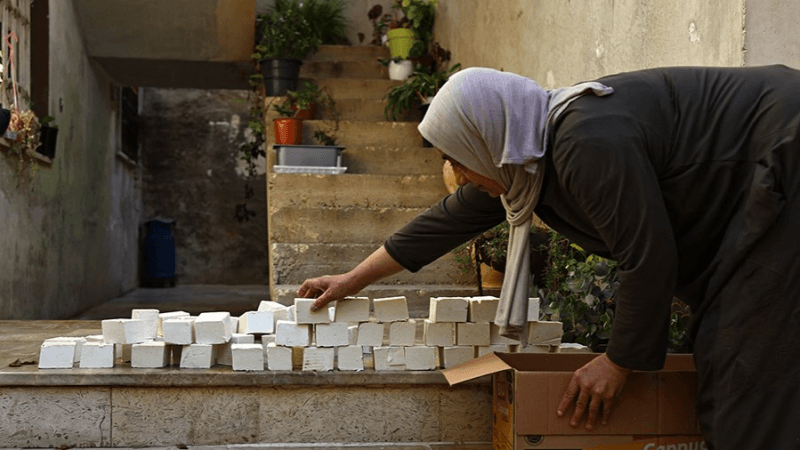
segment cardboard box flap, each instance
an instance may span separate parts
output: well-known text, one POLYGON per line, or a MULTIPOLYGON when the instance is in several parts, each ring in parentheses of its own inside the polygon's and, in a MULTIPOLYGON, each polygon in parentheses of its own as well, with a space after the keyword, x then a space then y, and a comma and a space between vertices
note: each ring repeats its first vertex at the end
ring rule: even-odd
POLYGON ((506 362, 499 353, 492 352, 475 359, 470 360, 453 367, 441 370, 443 374, 451 386, 463 382, 475 379, 484 376, 512 369, 513 367, 506 362))

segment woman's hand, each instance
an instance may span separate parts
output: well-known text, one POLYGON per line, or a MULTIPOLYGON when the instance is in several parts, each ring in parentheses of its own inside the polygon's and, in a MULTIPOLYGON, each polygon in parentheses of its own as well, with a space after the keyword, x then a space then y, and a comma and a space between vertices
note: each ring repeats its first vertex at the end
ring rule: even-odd
POLYGON ((571 427, 577 427, 584 414, 588 411, 588 415, 585 427, 588 431, 593 429, 602 410, 601 424, 607 425, 615 399, 621 393, 631 371, 616 364, 609 359, 606 354, 602 354, 576 371, 573 376, 562 398, 557 410, 557 415, 563 418, 574 401, 575 410, 570 421, 571 427))
POLYGON ((347 296, 354 295, 360 291, 361 287, 354 284, 351 276, 345 273, 340 275, 319 277, 307 280, 303 283, 298 291, 298 296, 302 298, 317 298, 311 307, 312 311, 316 311, 322 308, 330 302, 340 300, 347 296))
POLYGON ((351 271, 340 275, 319 277, 307 280, 303 283, 298 291, 298 296, 302 298, 316 298, 311 310, 316 311, 333 301, 357 294, 360 290, 381 279, 402 271, 403 267, 390 256, 383 246, 381 246, 351 271))

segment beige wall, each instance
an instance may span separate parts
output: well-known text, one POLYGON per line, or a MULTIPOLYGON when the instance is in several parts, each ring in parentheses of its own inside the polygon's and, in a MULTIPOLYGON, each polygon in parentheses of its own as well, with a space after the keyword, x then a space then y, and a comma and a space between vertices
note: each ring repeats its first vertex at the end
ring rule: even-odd
POLYGON ((650 67, 680 65, 740 66, 744 63, 743 0, 730 0, 707 2, 692 0, 583 0, 577 1, 555 0, 439 0, 435 29, 436 40, 453 52, 453 62, 461 62, 464 67, 483 66, 519 73, 535 79, 546 88, 559 87, 613 73, 650 67))

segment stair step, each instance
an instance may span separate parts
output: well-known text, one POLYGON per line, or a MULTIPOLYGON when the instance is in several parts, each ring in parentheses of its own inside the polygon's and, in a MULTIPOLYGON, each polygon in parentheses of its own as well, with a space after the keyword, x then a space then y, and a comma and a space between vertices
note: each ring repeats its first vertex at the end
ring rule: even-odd
MULTIPOLYGON (((357 146, 346 146, 342 154, 342 166, 347 167, 346 175, 360 174, 379 175, 442 175, 442 161, 439 152, 432 148, 416 147, 357 146)), ((275 164, 276 152, 271 150, 273 147, 269 145, 267 155, 267 163, 270 168, 275 164)))
POLYGON ((269 228, 270 242, 297 243, 381 243, 385 238, 428 208, 427 207, 407 208, 359 208, 355 207, 333 208, 275 208, 270 205, 270 215, 269 228))
POLYGON ((307 61, 301 66, 299 77, 303 79, 316 79, 337 78, 380 79, 389 79, 388 74, 388 68, 382 65, 377 59, 371 60, 366 59, 349 61, 347 60, 323 61, 307 61))
MULTIPOLYGON (((304 120, 303 125, 303 132, 302 143, 309 145, 319 145, 313 134, 319 130, 323 131, 335 137, 337 144, 348 147, 358 146, 403 147, 412 147, 421 146, 423 140, 416 127, 416 122, 366 122, 342 120, 337 122, 332 120, 304 120)), ((275 142, 275 135, 274 128, 271 123, 267 123, 265 137, 268 146, 275 142)))
MULTIPOLYGON (((318 117, 324 119, 329 119, 334 118, 337 113, 341 120, 364 121, 372 122, 381 121, 387 121, 385 110, 387 104, 386 100, 352 98, 337 99, 333 109, 325 108, 318 108, 317 113, 318 117)), ((413 108, 397 115, 397 121, 402 122, 418 122, 422 119, 419 109, 413 108)))
POLYGON ((347 167, 347 173, 392 174, 428 174, 442 176, 443 161, 440 152, 434 148, 415 147, 369 146, 359 146, 348 146, 342 155, 343 165, 347 167))
POLYGON ((388 48, 384 46, 364 45, 322 45, 317 50, 304 60, 304 63, 310 62, 329 61, 355 61, 362 60, 377 61, 378 58, 390 58, 390 52, 388 48))
POLYGON ((337 101, 348 98, 366 99, 381 100, 386 96, 390 89, 403 83, 403 81, 392 80, 387 78, 374 78, 370 79, 358 78, 320 78, 315 80, 320 88, 326 89, 334 100, 337 101))
POLYGON ((427 207, 439 201, 447 193, 441 174, 431 175, 392 175, 348 174, 327 176, 306 174, 280 174, 272 173, 267 176, 269 187, 269 207, 275 211, 282 208, 414 208, 427 207))
MULTIPOLYGON (((357 295, 370 297, 371 299, 398 296, 405 296, 408 302, 409 314, 410 318, 427 318, 429 314, 430 297, 453 296, 458 296, 462 297, 478 295, 477 286, 447 285, 376 285, 368 286, 357 295)), ((299 285, 276 285, 271 295, 272 299, 286 305, 292 305, 297 295, 299 285)), ((483 294, 499 296, 499 288, 484 288, 483 294)))
MULTIPOLYGON (((311 244, 293 243, 272 244, 270 249, 273 268, 270 275, 275 284, 300 284, 306 279, 329 274, 344 273, 352 269, 384 243, 382 239, 379 243, 338 243, 315 243, 311 244)), ((452 253, 448 253, 416 273, 404 271, 380 281, 384 284, 469 285, 474 284, 475 277, 471 270, 462 275, 452 253)))

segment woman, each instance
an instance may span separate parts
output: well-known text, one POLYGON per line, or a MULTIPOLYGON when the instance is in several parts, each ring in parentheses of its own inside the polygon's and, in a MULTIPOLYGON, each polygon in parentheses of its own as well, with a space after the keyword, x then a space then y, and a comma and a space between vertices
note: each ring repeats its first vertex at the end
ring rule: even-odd
POLYGON ((587 428, 606 422, 631 370, 660 370, 665 359, 670 305, 673 295, 688 303, 694 311, 695 360, 698 371, 698 416, 709 448, 800 448, 800 324, 800 264, 794 256, 800 222, 797 161, 800 149, 800 72, 781 66, 749 68, 664 68, 617 74, 562 90, 545 91, 530 79, 489 69, 467 69, 453 76, 436 97, 419 128, 422 135, 453 161, 464 180, 487 192, 464 188, 406 226, 350 274, 308 280, 299 291, 300 296, 319 295, 318 306, 405 268, 416 270, 444 247, 458 243, 498 222, 498 194, 512 227, 506 278, 496 321, 511 335, 518 331, 528 285, 525 234, 532 214, 588 251, 617 261, 620 285, 615 294, 615 321, 607 352, 575 372, 556 414, 568 417, 574 427, 585 415, 587 428), (435 249, 423 245, 432 241, 440 242, 435 249))

